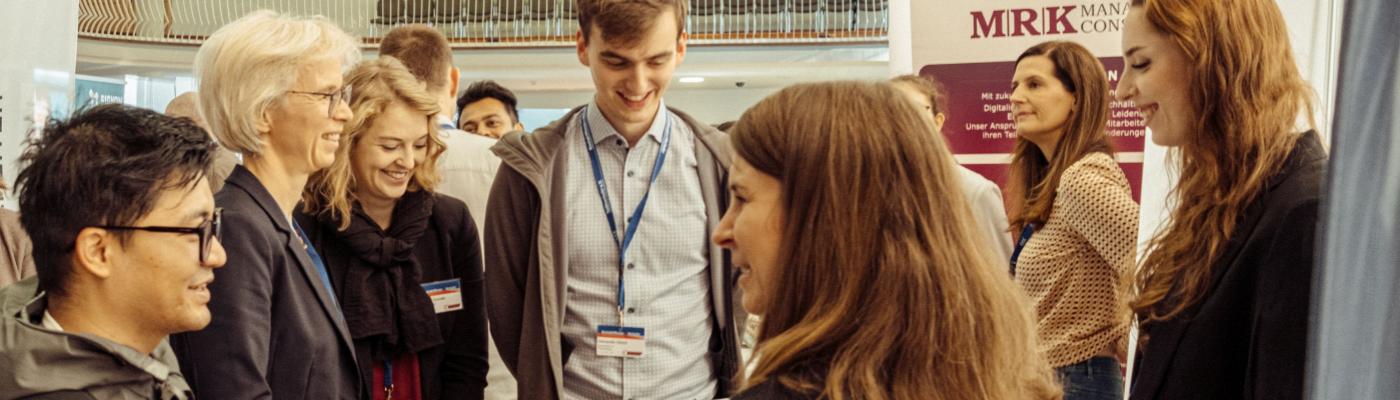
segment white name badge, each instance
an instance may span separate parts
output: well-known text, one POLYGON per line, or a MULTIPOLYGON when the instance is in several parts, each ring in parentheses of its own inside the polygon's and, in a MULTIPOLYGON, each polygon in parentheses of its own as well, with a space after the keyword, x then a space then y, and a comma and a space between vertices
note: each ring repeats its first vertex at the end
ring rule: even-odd
POLYGON ((645 347, 645 329, 641 327, 598 325, 596 336, 597 356, 631 358, 639 358, 644 355, 645 347))
POLYGON ((460 279, 450 279, 446 280, 422 284, 422 285, 433 304, 436 313, 442 313, 461 310, 463 306, 461 292, 461 286, 460 279))

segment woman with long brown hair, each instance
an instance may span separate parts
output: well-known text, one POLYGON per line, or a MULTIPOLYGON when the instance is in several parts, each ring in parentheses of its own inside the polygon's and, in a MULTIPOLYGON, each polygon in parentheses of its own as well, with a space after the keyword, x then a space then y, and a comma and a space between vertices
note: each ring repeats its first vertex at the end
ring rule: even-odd
POLYGON ((1151 241, 1135 282, 1138 296, 1131 304, 1145 338, 1132 396, 1136 399, 1217 398, 1302 399, 1319 196, 1327 157, 1315 132, 1298 128, 1299 115, 1310 115, 1312 91, 1297 72, 1283 15, 1273 0, 1187 0, 1175 1, 1135 0, 1126 19, 1123 40, 1126 67, 1117 91, 1120 99, 1136 102, 1156 144, 1172 147, 1172 165, 1180 179, 1169 197, 1170 217, 1151 241))
POLYGON ((433 192, 439 180, 436 163, 445 149, 434 122, 440 107, 421 82, 397 59, 385 56, 361 62, 346 74, 345 82, 353 89, 349 103, 355 115, 346 126, 333 164, 311 176, 295 219, 324 263, 353 340, 361 374, 375 399, 481 399, 486 385, 487 341, 480 245, 474 221, 463 201, 433 192))
POLYGON ((950 151, 931 134, 930 122, 887 83, 839 82, 797 85, 778 92, 749 109, 735 125, 731 139, 735 157, 729 177, 732 202, 713 239, 733 252, 745 310, 762 316, 752 375, 735 399, 1059 399, 1059 391, 1044 361, 1035 352, 1035 337, 1025 299, 1006 275, 979 255, 968 207, 960 195, 950 151))
POLYGON ((1018 239, 1011 258, 1012 272, 1032 300, 1036 314, 1041 353, 1056 370, 1065 388, 1066 400, 1121 398, 1123 382, 1119 366, 1125 352, 1120 348, 1129 325, 1120 283, 1134 260, 1138 213, 1126 177, 1115 161, 1105 134, 1110 92, 1104 67, 1088 50, 1073 42, 1053 41, 1033 46, 1019 56, 1012 82, 1012 112, 1018 137, 1013 156, 1008 190, 1013 200, 1010 224, 1018 239))

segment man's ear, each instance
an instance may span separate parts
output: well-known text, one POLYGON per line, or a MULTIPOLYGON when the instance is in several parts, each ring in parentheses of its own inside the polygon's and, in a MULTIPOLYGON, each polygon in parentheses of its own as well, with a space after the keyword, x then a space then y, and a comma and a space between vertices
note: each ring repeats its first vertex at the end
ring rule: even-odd
POLYGON ((450 74, 449 80, 450 84, 450 92, 451 96, 455 99, 457 95, 459 89, 460 77, 460 70, 454 66, 449 68, 450 74))
POLYGON ((685 32, 681 32, 678 38, 677 44, 676 55, 676 65, 679 66, 683 62, 687 47, 688 39, 689 34, 685 32))
POLYGON ((582 28, 575 33, 576 45, 576 50, 578 59, 581 64, 586 67, 590 67, 590 62, 587 53, 587 46, 582 28))
POLYGON ((76 267, 74 272, 86 274, 99 279, 109 278, 113 270, 112 261, 113 254, 118 248, 117 237, 107 230, 99 228, 90 227, 80 230, 76 238, 74 250, 72 254, 72 264, 76 267))

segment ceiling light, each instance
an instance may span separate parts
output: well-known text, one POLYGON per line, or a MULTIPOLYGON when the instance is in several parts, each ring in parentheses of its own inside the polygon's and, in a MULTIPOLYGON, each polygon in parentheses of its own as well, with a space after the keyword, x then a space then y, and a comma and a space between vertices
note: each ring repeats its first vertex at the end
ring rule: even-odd
POLYGON ((695 77, 682 77, 678 79, 682 83, 701 83, 705 81, 704 77, 693 76, 695 77))

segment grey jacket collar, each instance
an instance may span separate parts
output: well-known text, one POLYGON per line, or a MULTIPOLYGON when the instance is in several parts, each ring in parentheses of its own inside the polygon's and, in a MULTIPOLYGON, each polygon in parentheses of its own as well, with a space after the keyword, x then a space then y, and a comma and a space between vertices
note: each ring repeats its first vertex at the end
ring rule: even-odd
POLYGON ((37 322, 47 308, 47 296, 37 290, 37 277, 32 277, 0 290, 0 313, 0 369, 13 371, 0 377, 0 393, 21 397, 58 390, 86 390, 100 398, 128 398, 123 396, 144 393, 148 396, 157 389, 162 399, 187 399, 191 397, 190 388, 180 373, 177 359, 167 340, 163 340, 151 354, 141 354, 137 350, 100 337, 49 330, 37 322))

